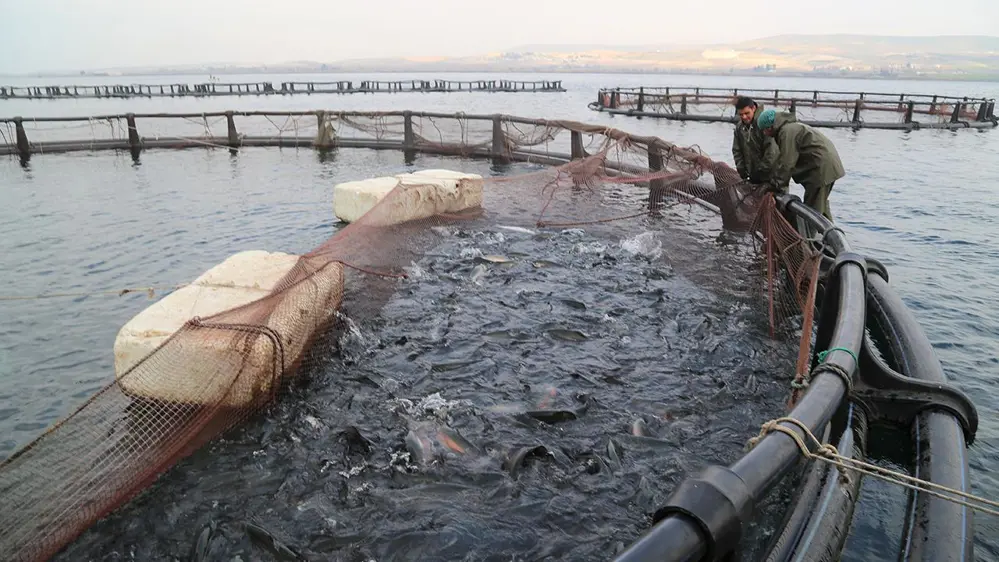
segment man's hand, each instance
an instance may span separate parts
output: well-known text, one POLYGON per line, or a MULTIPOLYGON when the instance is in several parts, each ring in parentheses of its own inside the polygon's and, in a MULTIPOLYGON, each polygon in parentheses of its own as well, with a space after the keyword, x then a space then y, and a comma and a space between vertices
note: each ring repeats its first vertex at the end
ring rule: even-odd
POLYGON ((772 193, 776 195, 783 193, 784 190, 776 183, 770 182, 771 183, 765 184, 764 193, 772 193))

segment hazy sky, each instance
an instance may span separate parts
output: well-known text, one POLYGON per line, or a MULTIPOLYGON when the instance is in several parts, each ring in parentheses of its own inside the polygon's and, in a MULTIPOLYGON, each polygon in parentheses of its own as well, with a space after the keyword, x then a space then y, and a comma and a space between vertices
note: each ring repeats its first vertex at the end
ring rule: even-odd
POLYGON ((456 56, 489 52, 524 44, 554 43, 623 44, 729 42, 784 33, 851 33, 897 35, 999 35, 999 0, 961 0, 956 3, 922 0, 838 0, 820 3, 813 0, 683 0, 676 2, 664 0, 364 0, 0 0, 0 73, 93 69, 117 66, 184 64, 210 62, 278 62, 292 60, 333 61, 346 58, 435 55, 456 56))

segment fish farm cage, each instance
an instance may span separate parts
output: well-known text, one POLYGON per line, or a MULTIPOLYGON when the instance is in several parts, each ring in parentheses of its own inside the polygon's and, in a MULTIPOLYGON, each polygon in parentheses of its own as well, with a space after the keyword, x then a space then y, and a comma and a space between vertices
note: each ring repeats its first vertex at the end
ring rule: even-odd
POLYGON ((13 86, 0 86, 0 99, 34 100, 38 99, 139 98, 247 96, 331 94, 417 93, 484 92, 521 93, 566 92, 560 81, 468 80, 460 81, 433 79, 387 81, 367 80, 355 82, 351 80, 325 81, 284 81, 277 87, 271 82, 241 82, 235 83, 212 82, 189 84, 128 84, 78 85, 13 86))
POLYGON ((994 98, 965 97, 923 94, 906 94, 782 89, 736 89, 689 87, 617 87, 600 89, 595 100, 587 106, 592 110, 617 115, 700 122, 737 122, 734 107, 737 97, 746 96, 767 107, 794 113, 800 122, 816 127, 833 128, 910 130, 927 129, 990 129, 999 125, 994 98))
MULTIPOLYGON (((409 112, 228 112, 196 114, 130 114, 83 117, 13 118, 1 120, 5 153, 27 165, 36 156, 72 151, 117 150, 138 158, 148 149, 203 148, 237 152, 247 147, 302 147, 324 152, 361 148, 428 154, 489 159, 498 167, 520 162, 537 166, 529 173, 482 178, 483 191, 523 199, 533 229, 591 225, 607 229, 617 222, 660 218, 665 209, 685 204, 752 240, 760 261, 757 295, 772 337, 795 351, 791 403, 760 431, 743 429, 750 446, 734 463, 686 475, 658 507, 642 537, 615 554, 617 560, 723 560, 746 547, 745 534, 759 506, 778 485, 796 476, 793 497, 765 551, 769 560, 838 560, 848 534, 864 474, 820 461, 833 451, 845 462, 867 459, 868 429, 881 423, 911 432, 915 472, 936 485, 969 493, 967 450, 979 426, 976 409, 966 395, 949 384, 923 330, 890 285, 888 270, 875 259, 855 252, 841 229, 788 193, 774 197, 742 181, 734 169, 691 148, 605 126, 507 116, 409 112), (609 215, 605 206, 574 207, 573 194, 626 194, 631 213, 609 215)), ((459 209, 440 199, 429 210, 399 219, 399 209, 412 208, 419 178, 395 187, 370 209, 293 263, 266 294, 246 304, 189 320, 78 409, 0 464, 0 552, 17 560, 45 559, 59 552, 97 521, 126 503, 181 459, 264 409, 309 361, 309 347, 346 324, 339 310, 346 293, 378 283, 390 285, 406 274, 406 266, 434 242, 435 227, 472 223, 489 211, 472 204, 459 209)), ((973 511, 940 495, 921 489, 908 491, 914 516, 905 524, 903 541, 912 560, 972 560, 973 511)), ((656 439, 636 424, 633 435, 656 439)), ((535 449, 525 449, 513 462, 523 462, 535 449)))

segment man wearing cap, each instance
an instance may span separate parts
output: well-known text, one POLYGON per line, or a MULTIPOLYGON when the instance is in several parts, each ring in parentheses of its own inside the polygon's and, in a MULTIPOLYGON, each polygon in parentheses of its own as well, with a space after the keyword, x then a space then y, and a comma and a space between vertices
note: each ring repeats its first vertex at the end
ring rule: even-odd
POLYGON ((740 177, 754 184, 765 184, 769 182, 771 170, 778 156, 778 149, 773 139, 764 135, 758 127, 755 118, 764 110, 764 106, 745 96, 738 96, 735 106, 739 121, 735 127, 732 151, 735 164, 740 177))
POLYGON ((835 182, 846 174, 844 168, 834 144, 818 130, 797 121, 794 114, 767 109, 757 115, 757 125, 764 134, 775 139, 779 152, 779 156, 770 178, 770 191, 786 193, 791 179, 803 186, 805 194, 804 202, 829 220, 833 220, 829 205, 828 198, 835 182))

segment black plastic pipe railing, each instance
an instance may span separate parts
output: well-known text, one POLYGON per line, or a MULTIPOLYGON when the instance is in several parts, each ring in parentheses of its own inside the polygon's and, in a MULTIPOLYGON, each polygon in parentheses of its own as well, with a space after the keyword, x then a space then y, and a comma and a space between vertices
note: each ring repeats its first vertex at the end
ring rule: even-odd
MULTIPOLYGON (((844 348, 854 352, 834 351, 828 354, 824 363, 853 376, 858 366, 855 359, 859 354, 864 334, 866 307, 865 271, 859 263, 847 260, 829 274, 836 285, 825 307, 836 314, 827 320, 833 322, 829 332, 827 349, 844 348)), ((693 517, 673 511, 657 522, 653 528, 616 558, 617 562, 699 560, 706 556, 716 559, 735 549, 739 545, 729 543, 717 544, 693 517)), ((725 471, 730 482, 735 478, 748 495, 751 505, 762 498, 803 456, 794 440, 782 433, 775 432, 766 436, 750 451, 725 471)), ((813 434, 821 434, 847 395, 847 382, 836 372, 820 369, 799 403, 788 415, 802 422, 813 434)), ((837 255, 850 250, 844 235, 828 221, 800 202, 796 197, 785 195, 777 200, 788 212, 812 224, 837 255)), ((807 440, 797 425, 785 424, 789 428, 807 440)), ((742 511, 746 506, 735 506, 736 511, 742 511)))
MULTIPOLYGON (((906 521, 901 560, 971 562, 973 558, 973 513, 969 508, 925 493, 911 492, 910 497, 910 515, 906 521)), ((902 374, 911 378, 943 383, 947 379, 927 337, 912 313, 884 279, 872 274, 869 280, 869 308, 880 321, 879 326, 890 333, 884 334, 902 374)), ((915 477, 969 493, 966 438, 960 422, 952 414, 928 409, 919 415, 912 431, 917 453, 915 477)))
MULTIPOLYGON (((795 492, 794 500, 785 512, 785 516, 780 526, 780 531, 776 534, 768 548, 769 553, 766 558, 766 562, 785 562, 793 555, 819 501, 820 494, 825 481, 828 467, 818 463, 812 463, 807 466, 801 482, 795 492)), ((831 427, 827 426, 822 439, 825 444, 831 434, 831 427)))
MULTIPOLYGON (((825 484, 799 540, 788 557, 782 560, 795 561, 838 562, 850 530, 863 476, 858 473, 843 474, 839 467, 817 462, 826 472, 825 484)), ((848 402, 847 409, 850 422, 837 446, 838 453, 844 457, 864 461, 866 453, 867 433, 867 416, 863 409, 848 402)))

